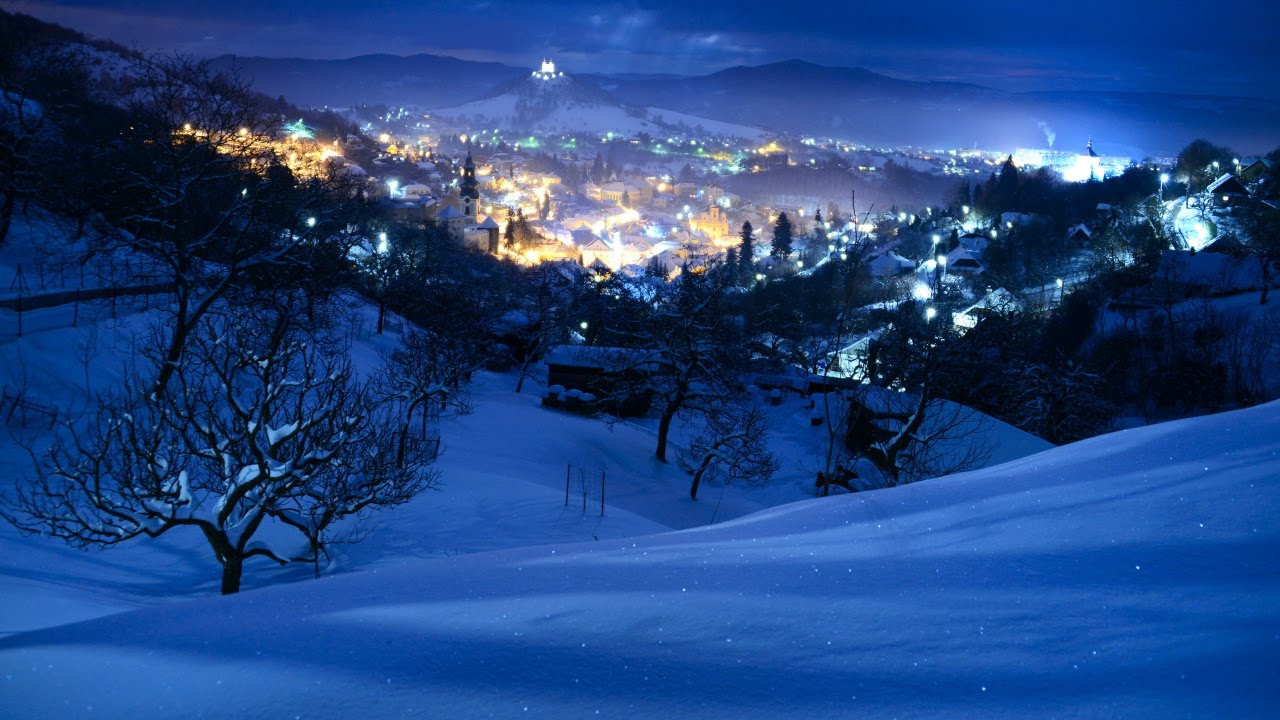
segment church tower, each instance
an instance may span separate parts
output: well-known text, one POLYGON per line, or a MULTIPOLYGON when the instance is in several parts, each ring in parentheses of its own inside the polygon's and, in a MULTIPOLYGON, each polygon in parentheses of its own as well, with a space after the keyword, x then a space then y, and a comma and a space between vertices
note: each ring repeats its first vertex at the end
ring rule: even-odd
POLYGON ((462 211, 468 222, 474 222, 478 213, 479 195, 475 164, 469 151, 464 165, 460 187, 460 196, 462 211))

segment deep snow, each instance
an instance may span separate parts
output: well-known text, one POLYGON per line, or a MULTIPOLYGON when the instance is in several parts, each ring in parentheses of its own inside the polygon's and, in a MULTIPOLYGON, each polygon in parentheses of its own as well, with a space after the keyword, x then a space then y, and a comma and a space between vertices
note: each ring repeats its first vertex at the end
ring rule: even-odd
POLYGON ((14 634, 0 641, 0 706, 29 717, 838 717, 1271 717, 1280 698, 1280 536, 1280 403, 1247 410, 1115 433, 976 472, 881 491, 794 503, 708 528, 647 536, 382 564, 373 570, 133 611, 78 624, 14 634))

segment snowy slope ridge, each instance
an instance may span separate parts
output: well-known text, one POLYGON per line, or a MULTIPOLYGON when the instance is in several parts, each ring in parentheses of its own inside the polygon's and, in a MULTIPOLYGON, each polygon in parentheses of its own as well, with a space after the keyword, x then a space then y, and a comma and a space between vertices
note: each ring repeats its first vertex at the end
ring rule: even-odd
POLYGON ((888 490, 794 503, 712 527, 632 539, 509 550, 399 565, 217 598, 165 605, 0 639, 0 708, 19 717, 705 717, 1268 717, 1280 699, 1280 403, 1247 410, 1116 433, 971 473, 888 490))

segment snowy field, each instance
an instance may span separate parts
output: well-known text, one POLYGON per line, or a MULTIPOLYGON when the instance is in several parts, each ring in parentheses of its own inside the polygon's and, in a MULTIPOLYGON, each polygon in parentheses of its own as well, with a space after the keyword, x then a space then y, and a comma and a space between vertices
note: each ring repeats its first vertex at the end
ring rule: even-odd
MULTIPOLYGON (((472 390, 476 412, 445 423, 442 489, 377 517, 365 542, 339 548, 339 563, 314 580, 308 567, 251 566, 241 596, 218 597, 216 564, 200 538, 178 534, 88 553, 0 527, 0 717, 819 717, 1269 717, 1280 698, 1280 494, 1280 404, 1109 435, 1058 449, 1006 425, 990 425, 995 467, 891 490, 809 500, 819 437, 802 400, 792 396, 769 415, 783 469, 765 488, 708 486, 691 502, 685 473, 653 460, 653 421, 613 425, 540 408, 536 385, 517 396, 510 375, 480 374, 472 390), (607 475, 606 511, 583 510, 575 481, 569 508, 564 504, 565 464, 607 475)), ((155 315, 138 312, 76 328, 54 327, 0 343, 2 381, 25 384, 31 398, 74 407, 115 380, 135 336, 155 315)), ((370 309, 354 305, 353 354, 358 366, 371 368, 398 338, 373 335, 370 309)), ((11 479, 28 470, 19 432, 0 438, 0 472, 11 479)))
POLYGON ((889 490, 795 503, 706 529, 402 562, 312 581, 152 607, 81 623, 12 635, 0 641, 0 703, 18 717, 831 717, 1272 717, 1280 695, 1280 536, 1280 404, 1113 434, 973 473, 889 490))

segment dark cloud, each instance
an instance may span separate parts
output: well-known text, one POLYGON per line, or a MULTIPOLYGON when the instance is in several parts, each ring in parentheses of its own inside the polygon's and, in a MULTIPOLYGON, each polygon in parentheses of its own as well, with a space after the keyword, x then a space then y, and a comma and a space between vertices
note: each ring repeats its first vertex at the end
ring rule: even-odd
POLYGON ((170 0, 19 0, 10 7, 125 43, 199 53, 336 58, 377 52, 399 53, 429 52, 529 66, 544 54, 555 54, 565 65, 598 71, 700 73, 743 62, 752 64, 796 57, 826 64, 859 66, 901 77, 971 82, 1015 90, 1074 89, 1280 96, 1280 55, 1274 48, 1273 30, 1280 24, 1280 3, 1242 0, 1226 11, 1182 0, 1076 0, 1070 3, 982 0, 959 3, 948 0, 818 0, 802 3, 737 0, 592 2, 585 0, 449 2, 226 0, 216 3, 175 3, 170 0))

